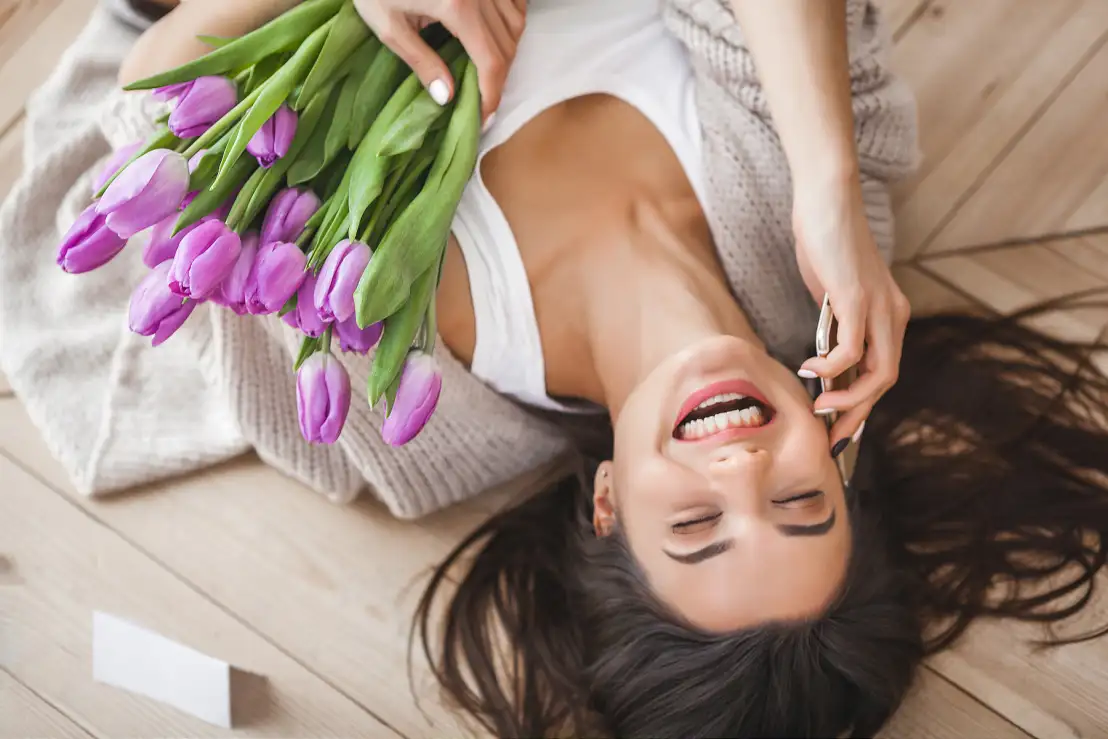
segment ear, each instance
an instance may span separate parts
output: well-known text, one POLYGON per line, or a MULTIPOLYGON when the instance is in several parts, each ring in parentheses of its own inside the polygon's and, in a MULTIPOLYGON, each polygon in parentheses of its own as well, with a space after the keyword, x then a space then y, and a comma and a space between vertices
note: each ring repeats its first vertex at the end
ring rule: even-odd
POLYGON ((600 537, 607 537, 611 532, 616 520, 612 495, 613 491, 613 466, 611 461, 604 461, 599 465, 594 482, 594 494, 593 498, 594 510, 593 522, 596 535, 600 537))

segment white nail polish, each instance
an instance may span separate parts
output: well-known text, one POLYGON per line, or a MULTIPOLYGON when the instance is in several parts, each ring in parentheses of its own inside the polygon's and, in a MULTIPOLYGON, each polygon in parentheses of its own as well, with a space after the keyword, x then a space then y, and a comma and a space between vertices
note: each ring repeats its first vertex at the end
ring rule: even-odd
POLYGON ((492 112, 488 117, 483 125, 482 130, 482 134, 487 133, 492 126, 495 122, 496 118, 496 112, 492 112))
POLYGON ((863 421, 856 431, 852 437, 852 443, 857 444, 862 436, 865 426, 865 421, 863 421))
POLYGON ((835 413, 837 409, 831 408, 823 408, 814 410, 814 414, 818 416, 826 416, 835 413))
POLYGON ((797 375, 802 378, 811 380, 819 378, 818 377, 817 373, 807 369, 802 368, 797 370, 797 375))
POLYGON ((428 92, 431 97, 438 105, 443 106, 449 101, 449 88, 445 81, 436 78, 428 87, 428 92))

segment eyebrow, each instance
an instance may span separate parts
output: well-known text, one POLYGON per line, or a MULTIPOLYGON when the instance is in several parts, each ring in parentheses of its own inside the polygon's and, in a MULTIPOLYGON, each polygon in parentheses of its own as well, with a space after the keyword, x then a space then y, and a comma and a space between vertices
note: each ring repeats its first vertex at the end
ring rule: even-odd
MULTIPOLYGON (((729 538, 715 542, 699 550, 686 554, 677 554, 667 550, 663 550, 668 557, 682 564, 694 565, 719 555, 731 549, 734 545, 734 540, 729 538)), ((811 525, 787 525, 783 524, 775 526, 783 535, 792 537, 801 536, 821 536, 826 534, 834 527, 836 520, 836 514, 833 509, 830 515, 824 522, 811 525)))

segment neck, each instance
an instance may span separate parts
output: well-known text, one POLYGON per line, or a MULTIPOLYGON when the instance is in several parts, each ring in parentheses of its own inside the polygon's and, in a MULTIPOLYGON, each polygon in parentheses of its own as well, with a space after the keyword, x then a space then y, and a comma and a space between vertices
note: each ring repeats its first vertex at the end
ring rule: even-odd
POLYGON ((705 232, 677 233, 653 210, 639 214, 636 229, 628 238, 605 249, 588 252, 582 313, 582 328, 591 361, 579 361, 570 369, 573 394, 606 406, 614 423, 632 390, 663 361, 674 354, 700 342, 721 335, 737 336, 762 345, 733 297, 709 237, 705 232))

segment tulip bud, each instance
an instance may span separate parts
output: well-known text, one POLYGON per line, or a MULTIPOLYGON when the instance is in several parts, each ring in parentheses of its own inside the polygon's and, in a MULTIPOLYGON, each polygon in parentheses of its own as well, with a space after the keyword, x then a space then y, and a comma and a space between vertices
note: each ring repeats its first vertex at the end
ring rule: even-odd
POLYGON ((244 315, 248 314, 247 303, 247 284, 255 263, 259 247, 259 239, 256 232, 249 232, 241 237, 242 247, 238 258, 230 273, 213 293, 211 299, 214 302, 230 309, 238 315, 244 315))
POLYGON ((201 299, 208 297, 230 273, 235 265, 241 252, 242 244, 239 235, 228 228, 225 223, 213 219, 200 224, 183 238, 173 260, 169 276, 169 286, 171 291, 180 296, 201 299))
POLYGON ((315 353, 304 362, 297 375, 297 402, 299 423, 303 437, 312 444, 333 444, 340 435, 348 414, 351 400, 351 389, 349 377, 341 362, 327 352, 315 353))
POLYGON ((145 233, 146 239, 143 247, 142 258, 147 267, 152 269, 162 262, 174 258, 183 239, 202 223, 211 220, 225 220, 229 208, 225 205, 216 211, 202 218, 198 223, 191 224, 175 234, 173 232, 180 215, 179 213, 172 214, 155 225, 145 233))
POLYGON ((152 93, 153 99, 163 102, 169 102, 175 100, 191 88, 193 81, 190 80, 185 82, 173 84, 155 89, 152 93))
POLYGON ((341 322, 349 319, 355 312, 354 291, 372 257, 368 245, 343 239, 329 254, 320 273, 314 297, 314 304, 323 320, 341 322))
POLYGON ((143 146, 143 142, 138 141, 115 150, 113 152, 98 175, 93 180, 92 188, 94 192, 99 192, 104 186, 143 146))
POLYGON ((279 159, 287 155, 296 133, 298 122, 297 114, 287 105, 282 105, 261 127, 250 140, 247 145, 247 151, 256 158, 261 168, 269 168, 279 159))
POLYGON ((238 103, 238 93, 235 84, 225 77, 205 76, 184 84, 176 96, 176 104, 168 120, 169 129, 179 138, 186 139, 200 136, 232 109, 238 103))
POLYGON ((77 219, 61 243, 57 257, 57 264, 65 271, 72 274, 87 272, 101 266, 111 260, 123 249, 127 242, 106 226, 104 216, 97 214, 95 205, 86 209, 77 219))
POLYGON ((283 316, 284 322, 290 326, 299 330, 306 335, 313 338, 317 338, 322 335, 327 325, 320 317, 314 305, 314 294, 318 278, 314 272, 308 271, 304 280, 297 292, 297 299, 296 308, 283 316))
POLYGON ((367 354, 378 342, 382 335, 383 323, 379 322, 371 325, 365 329, 358 328, 355 317, 334 325, 341 351, 350 353, 367 354))
POLYGON ((391 446, 401 446, 416 437, 431 418, 441 393, 442 379, 436 363, 433 357, 420 351, 411 351, 408 356, 401 374, 395 399, 389 409, 381 431, 383 440, 391 446))
POLYGON ((132 331, 144 336, 153 336, 153 346, 158 346, 171 336, 185 321, 197 305, 194 301, 184 300, 171 292, 167 286, 170 262, 164 262, 153 270, 146 276, 132 295, 129 312, 129 326, 132 331))
POLYGON ((158 149, 145 154, 121 172, 107 189, 104 195, 97 203, 97 212, 107 216, 107 225, 120 236, 126 239, 155 224, 177 211, 188 189, 189 175, 187 162, 181 154, 165 149, 158 149))
POLYGON ((278 312, 299 288, 306 277, 306 256, 295 244, 286 241, 261 245, 246 283, 246 308, 251 314, 262 315, 278 312))
POLYGON ((280 192, 273 198, 263 221, 261 240, 264 245, 280 241, 293 242, 300 236, 309 219, 317 212, 321 205, 320 199, 311 190, 290 188, 280 192))

